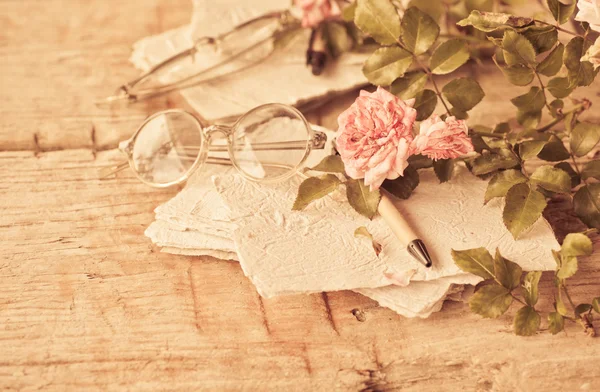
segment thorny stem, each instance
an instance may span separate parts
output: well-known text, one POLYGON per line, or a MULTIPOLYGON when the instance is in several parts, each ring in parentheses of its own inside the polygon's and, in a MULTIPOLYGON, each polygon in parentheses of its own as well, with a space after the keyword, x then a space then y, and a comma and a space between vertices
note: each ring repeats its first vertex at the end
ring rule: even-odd
POLYGON ((565 29, 561 27, 538 19, 534 19, 534 22, 554 27, 559 31, 560 31, 567 34, 584 38, 586 40, 588 40, 587 34, 586 36, 582 36, 579 34, 575 32, 565 29))
POLYGON ((430 81, 431 81, 434 88, 436 92, 448 115, 451 115, 450 110, 445 101, 436 83, 432 73, 431 72, 428 68, 424 68, 426 71, 428 75, 430 81))
POLYGON ((552 109, 548 103, 546 97, 546 88, 538 72, 534 69, 532 69, 536 76, 539 82, 540 86, 541 89, 544 96, 545 105, 548 110, 552 113, 552 109))
POLYGON ((584 106, 583 104, 579 104, 575 106, 571 109, 571 110, 565 113, 564 113, 546 125, 535 130, 538 132, 544 132, 550 129, 565 119, 568 114, 574 113, 580 111, 584 106))
POLYGON ((569 302, 573 309, 577 308, 576 307, 576 306, 572 300, 570 295, 568 292, 566 285, 565 286, 564 284, 565 283, 561 284, 561 286, 569 302))
POLYGON ((453 34, 447 33, 445 34, 440 34, 440 37, 445 38, 455 38, 463 40, 481 44, 485 44, 485 46, 491 46, 489 47, 495 46, 493 43, 488 40, 481 39, 474 36, 470 36, 461 34, 453 34))
POLYGON ((519 302, 524 305, 528 305, 525 302, 516 296, 511 292, 511 295, 513 299, 519 302))
POLYGON ((432 73, 430 69, 422 63, 418 58, 418 56, 406 48, 399 39, 396 39, 397 44, 403 49, 410 53, 413 57, 414 60, 417 64, 427 75, 429 80, 431 81, 437 96, 438 96, 444 107, 448 115, 451 115, 450 110, 441 93, 435 81, 432 73))

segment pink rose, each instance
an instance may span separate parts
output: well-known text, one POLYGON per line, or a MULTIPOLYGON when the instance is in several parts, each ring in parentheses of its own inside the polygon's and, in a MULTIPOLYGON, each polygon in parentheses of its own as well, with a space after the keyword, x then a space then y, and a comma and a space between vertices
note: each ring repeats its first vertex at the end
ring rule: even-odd
POLYGON ((413 107, 414 99, 403 101, 379 86, 373 94, 363 91, 353 104, 338 117, 338 127, 336 146, 341 156, 345 166, 346 174, 352 178, 359 179, 364 178, 365 185, 369 185, 371 190, 378 189, 385 179, 395 179, 402 175, 408 165, 407 160, 410 154, 410 145, 413 139, 412 131, 417 113, 413 107))
POLYGON ((590 62, 594 65, 594 69, 597 69, 600 65, 600 36, 588 50, 581 60, 590 62))
POLYGON ((579 10, 576 16, 575 15, 575 20, 589 23, 591 29, 600 32, 600 0, 578 0, 577 5, 579 10))
POLYGON ((302 19, 302 27, 307 28, 312 28, 316 27, 325 20, 337 17, 341 15, 341 11, 339 6, 335 0, 294 0, 295 5, 301 9, 303 14, 302 19))
POLYGON ((435 160, 444 159, 453 159, 474 151, 473 145, 471 140, 468 136, 468 129, 464 120, 456 120, 454 116, 449 117, 443 122, 439 116, 435 115, 420 124, 420 132, 415 138, 412 145, 414 153, 424 155, 435 160))

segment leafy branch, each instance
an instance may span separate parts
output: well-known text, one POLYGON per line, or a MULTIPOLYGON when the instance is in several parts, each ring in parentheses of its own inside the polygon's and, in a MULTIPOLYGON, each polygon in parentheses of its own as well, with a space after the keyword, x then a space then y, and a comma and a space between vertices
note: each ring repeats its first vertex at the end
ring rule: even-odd
MULTIPOLYGON (((494 258, 485 248, 463 250, 452 250, 452 257, 459 268, 464 271, 484 278, 484 283, 469 300, 470 309, 485 318, 496 318, 506 313, 514 300, 523 306, 515 313, 513 323, 514 332, 518 335, 530 336, 540 330, 541 320, 540 312, 536 307, 539 297, 538 285, 542 275, 542 271, 531 271, 524 274, 519 265, 503 257, 497 248, 494 258), (520 291, 520 297, 515 292, 520 291)), ((565 238, 560 252, 552 251, 557 264, 555 273, 556 289, 554 310, 547 315, 549 331, 554 335, 564 329, 564 320, 578 322, 591 337, 594 333, 592 310, 600 314, 599 297, 588 303, 575 305, 567 290, 566 279, 574 275, 577 270, 577 257, 590 255, 592 251, 592 244, 590 239, 582 233, 572 233, 565 238), (563 301, 563 292, 571 307, 570 312, 563 301)))

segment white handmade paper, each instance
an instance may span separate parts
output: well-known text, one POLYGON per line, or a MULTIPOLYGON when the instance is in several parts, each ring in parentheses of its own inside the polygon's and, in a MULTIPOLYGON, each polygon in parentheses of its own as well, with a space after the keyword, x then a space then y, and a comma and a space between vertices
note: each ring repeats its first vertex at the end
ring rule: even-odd
POLYGON ((483 205, 486 183, 470 174, 465 168, 459 168, 451 182, 440 184, 432 170, 420 170, 421 183, 408 201, 396 201, 396 205, 426 243, 434 262, 433 268, 426 268, 413 259, 379 216, 370 221, 356 213, 346 202, 337 197, 325 197, 314 202, 303 211, 291 211, 301 178, 297 178, 285 183, 267 185, 250 183, 235 175, 216 178, 215 183, 231 213, 230 218, 237 226, 233 233, 237 252, 244 272, 252 280, 260 294, 266 297, 301 292, 314 292, 387 286, 392 282, 386 277, 392 274, 412 274, 411 281, 426 281, 465 274, 455 264, 451 257, 451 249, 466 249, 484 246, 492 251, 498 247, 504 256, 518 263, 526 270, 546 270, 555 268, 550 250, 560 248, 548 223, 542 218, 518 241, 514 240, 503 224, 500 199, 483 205), (354 238, 354 230, 360 226, 366 226, 383 248, 378 257, 367 242, 354 238))
MULTIPOLYGON (((367 54, 347 53, 328 65, 323 75, 314 76, 305 64, 305 57, 310 31, 306 28, 282 49, 276 51, 264 61, 245 70, 182 90, 182 94, 194 109, 209 121, 235 117, 261 104, 275 102, 299 106, 314 99, 349 91, 367 83, 361 69, 367 54)), ((170 57, 193 46, 194 38, 218 35, 245 21, 265 13, 288 8, 291 3, 278 0, 263 0, 244 3, 232 0, 219 1, 195 0, 192 21, 190 25, 140 40, 134 44, 134 50, 130 60, 135 66, 144 71, 170 57)), ((196 56, 195 61, 187 63, 161 75, 161 81, 165 83, 177 80, 183 75, 190 75, 206 66, 202 57, 196 56)))

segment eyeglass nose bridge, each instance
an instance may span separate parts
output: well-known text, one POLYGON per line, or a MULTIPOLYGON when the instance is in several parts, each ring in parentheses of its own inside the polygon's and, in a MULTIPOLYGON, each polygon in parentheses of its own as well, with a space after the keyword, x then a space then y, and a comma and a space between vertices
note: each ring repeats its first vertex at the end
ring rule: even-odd
POLYGON ((209 140, 211 139, 213 135, 218 134, 220 134, 227 138, 231 136, 232 132, 232 128, 227 126, 221 125, 211 125, 202 129, 205 137, 209 140))

